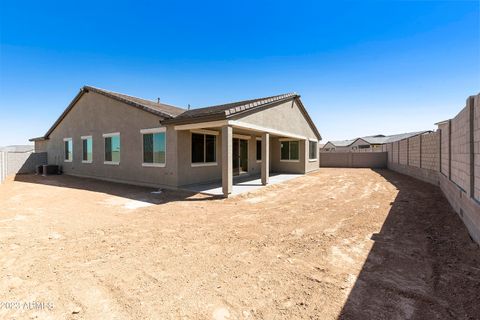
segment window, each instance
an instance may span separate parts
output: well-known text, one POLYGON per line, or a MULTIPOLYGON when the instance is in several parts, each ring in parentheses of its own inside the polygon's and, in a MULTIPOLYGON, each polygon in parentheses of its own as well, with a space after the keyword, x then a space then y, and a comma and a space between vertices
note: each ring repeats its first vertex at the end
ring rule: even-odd
POLYGON ((72 162, 73 158, 73 143, 72 138, 64 138, 64 162, 72 162))
POLYGON ((370 148, 370 145, 359 145, 358 148, 361 149, 366 149, 370 148))
POLYGON ((309 144, 309 160, 317 160, 317 154, 318 150, 317 149, 317 141, 311 141, 310 139, 309 144))
POLYGON ((109 134, 105 134, 103 135, 104 139, 105 153, 104 163, 107 164, 119 164, 120 162, 120 134, 118 133, 111 133, 109 134))
POLYGON ((281 141, 281 161, 298 161, 299 159, 299 141, 287 140, 289 141, 281 141))
POLYGON ((85 163, 91 163, 93 159, 92 156, 93 156, 92 149, 92 137, 90 136, 83 136, 82 138, 81 136, 82 142, 82 162, 85 163))
POLYGON ((212 134, 194 133, 192 131, 192 164, 209 164, 216 165, 216 135, 212 134))
POLYGON ((166 137, 165 128, 158 128, 154 129, 147 129, 141 130, 143 137, 143 166, 165 166, 166 160, 166 137))
POLYGON ((257 161, 261 161, 262 159, 262 141, 260 140, 256 140, 256 159, 257 161))

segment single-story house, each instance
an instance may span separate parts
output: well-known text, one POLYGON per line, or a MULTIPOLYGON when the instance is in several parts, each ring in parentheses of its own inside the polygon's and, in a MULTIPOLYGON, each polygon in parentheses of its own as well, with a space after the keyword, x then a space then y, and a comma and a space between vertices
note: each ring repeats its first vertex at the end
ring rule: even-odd
POLYGON ((61 165, 65 174, 147 186, 178 188, 194 184, 221 181, 223 193, 227 197, 232 191, 233 177, 241 175, 261 176, 262 184, 268 183, 270 173, 305 173, 319 169, 318 144, 321 136, 305 108, 298 94, 292 93, 188 110, 158 102, 134 97, 85 85, 43 137, 33 138, 36 152, 47 152, 49 164, 61 165))
POLYGON ((356 138, 355 139, 335 141, 328 141, 320 151, 323 152, 382 152, 385 144, 394 142, 413 137, 422 134, 427 133, 432 131, 424 131, 405 133, 386 136, 381 134, 356 138))

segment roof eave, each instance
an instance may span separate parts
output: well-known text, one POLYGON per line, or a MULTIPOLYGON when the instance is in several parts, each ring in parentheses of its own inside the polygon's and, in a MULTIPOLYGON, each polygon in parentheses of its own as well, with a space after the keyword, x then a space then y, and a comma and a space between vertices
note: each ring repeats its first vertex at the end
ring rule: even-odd
POLYGON ((44 141, 49 139, 48 138, 43 136, 41 137, 37 137, 29 139, 30 142, 44 141))

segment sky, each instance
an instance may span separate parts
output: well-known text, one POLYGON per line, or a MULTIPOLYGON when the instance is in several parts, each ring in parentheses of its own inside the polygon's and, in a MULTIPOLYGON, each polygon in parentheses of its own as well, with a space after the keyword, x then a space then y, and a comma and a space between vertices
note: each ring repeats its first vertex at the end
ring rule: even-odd
POLYGON ((162 102, 184 107, 190 104, 193 108, 291 92, 298 93, 322 135, 323 142, 376 134, 391 134, 436 128, 433 123, 454 117, 464 105, 467 96, 480 93, 480 1, 466 1, 295 1, 122 1, 14 1, 0 0, 0 145, 27 144, 29 138, 42 136, 60 115, 82 86, 89 85, 153 100, 160 96, 162 102))

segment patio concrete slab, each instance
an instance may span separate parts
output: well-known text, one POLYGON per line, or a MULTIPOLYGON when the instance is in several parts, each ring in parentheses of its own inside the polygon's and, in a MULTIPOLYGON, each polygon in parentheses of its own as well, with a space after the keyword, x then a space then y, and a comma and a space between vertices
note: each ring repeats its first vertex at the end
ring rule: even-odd
MULTIPOLYGON (((237 195, 254 191, 259 189, 263 187, 260 176, 243 176, 234 178, 232 191, 231 196, 237 195)), ((223 196, 222 187, 221 181, 219 182, 210 183, 204 184, 197 184, 188 186, 181 188, 186 190, 210 195, 219 196, 223 196)), ((281 183, 299 177, 304 176, 301 174, 270 174, 269 179, 269 185, 281 183)))

